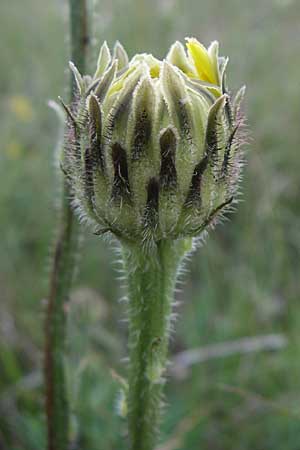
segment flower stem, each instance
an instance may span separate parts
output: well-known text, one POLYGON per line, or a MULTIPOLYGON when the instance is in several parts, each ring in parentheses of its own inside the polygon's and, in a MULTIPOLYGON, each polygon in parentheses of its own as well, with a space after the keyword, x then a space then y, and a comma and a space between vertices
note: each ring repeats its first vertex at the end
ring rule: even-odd
MULTIPOLYGON (((58 237, 55 246, 50 279, 50 284, 45 329, 46 335, 45 358, 46 407, 47 423, 48 450, 67 450, 68 446, 69 415, 65 381, 64 361, 65 345, 66 305, 68 300, 74 269, 76 252, 78 240, 78 231, 73 212, 69 201, 70 195, 70 189, 68 183, 64 181, 62 190, 58 237)), ((70 0, 71 51, 71 58, 80 70, 84 73, 88 40, 87 33, 87 19, 86 0, 70 0)), ((70 87, 71 97, 75 96, 73 81, 70 87)))
POLYGON ((141 246, 124 246, 124 261, 127 274, 129 299, 129 354, 130 358, 129 375, 128 409, 129 419, 129 434, 131 445, 131 450, 153 450, 158 432, 160 415, 163 380, 166 363, 172 308, 172 300, 179 264, 186 251, 190 250, 190 241, 183 240, 173 241, 161 241, 150 251, 144 251, 141 246))

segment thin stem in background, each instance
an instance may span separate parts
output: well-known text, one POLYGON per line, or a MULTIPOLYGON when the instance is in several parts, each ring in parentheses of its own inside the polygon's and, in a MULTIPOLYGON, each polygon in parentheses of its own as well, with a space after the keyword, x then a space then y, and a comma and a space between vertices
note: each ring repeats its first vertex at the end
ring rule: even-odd
MULTIPOLYGON (((59 222, 59 230, 54 252, 50 280, 50 284, 46 320, 45 374, 46 394, 46 403, 48 450, 64 450, 68 449, 69 413, 65 382, 64 360, 65 348, 66 307, 73 276, 78 239, 78 230, 70 203, 70 188, 65 180, 62 188, 61 208, 59 222)), ((87 48, 88 44, 88 28, 86 0, 69 0, 70 14, 71 59, 82 73, 85 72, 87 48)), ((74 95, 74 86, 72 80, 70 84, 71 100, 74 95)))

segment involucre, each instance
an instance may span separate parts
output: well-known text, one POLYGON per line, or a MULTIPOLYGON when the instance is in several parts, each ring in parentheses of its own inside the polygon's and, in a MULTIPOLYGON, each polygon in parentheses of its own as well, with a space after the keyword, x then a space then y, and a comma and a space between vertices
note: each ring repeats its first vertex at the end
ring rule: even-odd
POLYGON ((147 247, 164 239, 174 239, 199 236, 221 216, 235 202, 242 163, 241 140, 239 129, 241 124, 240 103, 244 93, 243 87, 233 99, 227 89, 225 76, 228 59, 218 55, 218 42, 213 42, 208 49, 192 37, 186 42, 187 51, 179 41, 172 45, 165 59, 161 61, 149 54, 137 54, 130 61, 121 44, 116 43, 112 57, 106 43, 102 46, 94 76, 82 76, 71 62, 78 89, 76 101, 68 107, 64 105, 67 112, 67 129, 62 167, 71 185, 74 204, 81 216, 94 226, 97 233, 112 232, 118 239, 142 244, 147 247))

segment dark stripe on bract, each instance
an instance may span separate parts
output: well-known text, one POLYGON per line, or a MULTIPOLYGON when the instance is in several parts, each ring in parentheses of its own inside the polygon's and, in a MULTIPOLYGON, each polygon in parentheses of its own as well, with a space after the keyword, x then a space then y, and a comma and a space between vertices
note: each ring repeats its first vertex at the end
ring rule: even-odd
POLYGON ((188 110, 186 104, 188 97, 184 80, 180 74, 170 66, 168 64, 165 69, 166 69, 166 81, 165 79, 166 86, 166 90, 168 93, 169 101, 167 98, 167 103, 170 102, 172 110, 174 108, 172 112, 174 115, 174 121, 177 128, 180 136, 183 140, 192 143, 192 129, 191 118, 188 110))
POLYGON ((104 158, 103 151, 101 143, 102 121, 102 116, 100 106, 95 96, 91 96, 89 106, 89 114, 90 112, 89 119, 90 117, 89 124, 89 136, 91 152, 93 155, 95 163, 100 166, 103 171, 104 167, 104 158))
POLYGON ((90 148, 86 148, 84 156, 84 185, 85 197, 86 195, 88 201, 91 202, 94 195, 93 173, 93 164, 94 166, 93 156, 90 148))
POLYGON ((225 113, 225 118, 226 116, 227 122, 229 127, 232 128, 233 124, 233 115, 231 101, 229 95, 226 100, 224 109, 225 113))
POLYGON ((147 201, 144 220, 145 225, 151 228, 155 227, 158 221, 159 194, 159 184, 158 179, 154 177, 149 180, 147 187, 147 201))
POLYGON ((177 114, 178 116, 180 129, 182 133, 182 138, 191 143, 192 143, 192 139, 191 126, 190 121, 189 114, 185 105, 182 100, 183 99, 179 99, 178 102, 178 107, 177 114))
POLYGON ((112 198, 115 200, 119 200, 122 198, 127 200, 130 194, 130 189, 128 175, 128 170, 126 152, 121 146, 120 144, 116 143, 112 147, 112 157, 114 168, 114 178, 112 190, 112 198))
POLYGON ((188 207, 196 203, 198 207, 201 205, 201 187, 202 177, 207 167, 208 163, 208 157, 206 154, 197 165, 194 170, 188 195, 185 203, 188 207))
POLYGON ((158 180, 154 177, 149 180, 149 182, 147 188, 147 207, 154 210, 158 211, 159 190, 159 185, 158 180))
POLYGON ((224 212, 226 212, 226 209, 230 206, 233 201, 233 197, 231 197, 227 200, 226 200, 212 211, 209 215, 204 221, 201 225, 201 226, 197 228, 192 231, 191 236, 195 236, 199 234, 209 227, 214 225, 214 222, 217 218, 220 215, 224 212))
POLYGON ((227 207, 233 202, 233 197, 231 197, 227 200, 226 200, 212 211, 209 216, 204 222, 202 226, 204 231, 204 229, 208 226, 211 225, 214 220, 215 220, 219 213, 227 207))
POLYGON ((105 129, 105 133, 104 138, 107 142, 111 140, 116 123, 119 119, 120 121, 125 111, 128 115, 129 113, 129 108, 131 104, 133 92, 136 87, 137 86, 133 86, 125 95, 124 94, 121 102, 119 98, 116 101, 117 104, 113 106, 111 111, 109 112, 108 119, 107 118, 108 123, 105 129))
POLYGON ((223 125, 223 116, 224 100, 224 96, 220 97, 210 109, 208 117, 206 132, 206 153, 208 157, 210 165, 214 168, 214 166, 218 163, 219 143, 219 139, 218 132, 222 131, 223 125))
POLYGON ((144 108, 137 116, 134 128, 133 148, 132 151, 132 159, 136 160, 142 155, 151 137, 152 126, 150 118, 148 113, 144 108))
POLYGON ((230 135, 226 144, 224 155, 221 172, 221 178, 227 174, 228 168, 230 163, 231 155, 231 151, 234 140, 238 129, 238 125, 237 125, 230 134, 230 135))
POLYGON ((218 146, 217 125, 217 118, 216 116, 214 120, 207 129, 206 136, 206 141, 207 153, 212 163, 216 162, 218 155, 218 146))
POLYGON ((67 149, 70 157, 73 158, 76 165, 77 166, 82 163, 81 162, 81 155, 80 136, 80 132, 78 127, 71 121, 69 121, 68 124, 68 132, 66 141, 67 143, 67 149))
POLYGON ((177 176, 175 164, 176 141, 176 137, 174 133, 170 127, 160 136, 161 161, 160 177, 159 179, 160 185, 163 189, 174 188, 177 183, 177 176))

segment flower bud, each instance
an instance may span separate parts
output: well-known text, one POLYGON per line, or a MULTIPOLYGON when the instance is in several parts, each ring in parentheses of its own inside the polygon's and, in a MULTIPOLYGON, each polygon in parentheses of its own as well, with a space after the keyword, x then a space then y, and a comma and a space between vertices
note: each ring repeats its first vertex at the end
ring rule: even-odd
POLYGON ((244 92, 243 87, 233 99, 227 91, 225 84, 226 59, 218 56, 218 42, 213 42, 208 50, 195 39, 187 39, 187 52, 179 41, 172 46, 165 60, 161 61, 148 54, 139 54, 130 60, 120 43, 116 43, 112 56, 105 42, 101 48, 94 78, 82 76, 71 62, 71 67, 78 89, 76 100, 70 107, 65 107, 67 114, 67 129, 62 166, 72 188, 74 203, 81 216, 93 224, 99 234, 109 231, 119 238, 142 243, 156 242, 162 239, 175 239, 183 237, 197 237, 217 220, 235 201, 242 162, 240 127, 241 122, 240 105, 244 92))

